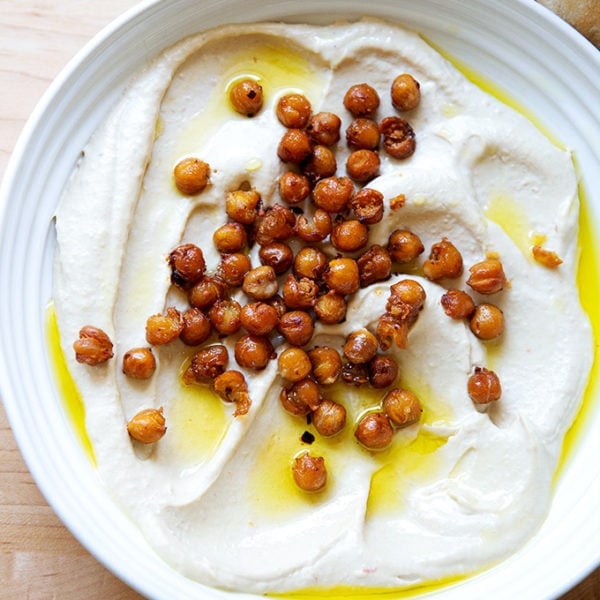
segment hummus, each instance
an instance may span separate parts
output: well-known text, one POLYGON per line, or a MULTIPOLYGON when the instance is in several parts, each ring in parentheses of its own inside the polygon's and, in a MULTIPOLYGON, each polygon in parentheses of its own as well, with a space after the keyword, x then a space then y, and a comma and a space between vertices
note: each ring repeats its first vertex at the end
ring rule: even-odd
MULTIPOLYGON (((510 555, 535 533, 547 513, 562 440, 579 407, 592 360, 592 338, 576 288, 578 203, 577 182, 569 153, 553 145, 525 118, 477 88, 417 35, 390 24, 368 20, 324 27, 276 24, 228 26, 187 38, 164 52, 134 79, 111 114, 91 139, 55 215, 58 245, 54 283, 54 299, 63 347, 85 404, 86 424, 100 475, 120 506, 135 520, 156 552, 183 574, 209 585, 258 593, 320 586, 404 586, 478 570, 510 555), (336 384, 322 393, 346 406, 348 421, 342 434, 308 443, 300 438, 312 426, 282 410, 276 359, 259 372, 244 369, 252 402, 248 415, 238 416, 206 387, 182 384, 181 368, 194 351, 179 341, 154 349, 159 368, 148 381, 131 380, 121 373, 121 356, 131 348, 145 346, 146 318, 171 306, 185 307, 186 297, 171 284, 167 256, 177 244, 193 242, 202 248, 210 272, 221 260, 212 243, 212 232, 226 221, 224 194, 247 184, 259 191, 266 206, 280 202, 277 180, 288 168, 276 155, 284 129, 274 113, 278 97, 291 91, 304 93, 316 111, 332 111, 342 118, 342 133, 352 119, 341 103, 347 88, 364 80, 380 92, 379 117, 396 114, 389 97, 390 81, 405 71, 421 82, 421 104, 406 116, 417 135, 417 152, 402 161, 381 153, 380 175, 367 184, 385 196, 384 219, 369 228, 369 244, 386 245, 391 230, 405 228, 418 233, 427 251, 413 265, 350 296, 346 320, 338 325, 317 324, 310 346, 326 344, 340 349, 349 333, 365 326, 373 332, 386 306, 390 285, 408 276, 422 284, 427 297, 405 349, 390 348, 400 368, 399 381, 418 395, 424 411, 419 423, 399 430, 388 449, 374 453, 357 444, 352 433, 359 415, 382 400, 382 390, 336 384), (485 343, 473 335, 466 321, 448 318, 439 301, 448 287, 466 289, 467 268, 488 256, 499 256, 510 284, 492 300, 504 313, 506 330, 500 338, 485 343), (459 279, 432 282, 423 276, 422 264, 429 248, 445 236, 461 251, 466 271, 459 279), (102 328, 115 344, 115 358, 98 367, 78 364, 71 346, 86 323, 102 328), (293 485, 290 462, 302 449, 326 457, 329 478, 325 491, 309 495, 293 485), (265 92, 265 105, 253 119, 236 114, 227 102, 228 85, 241 76, 258 77, 265 92), (211 164, 210 184, 201 194, 185 197, 173 186, 173 166, 184 156, 195 156, 211 164), (168 433, 157 443, 144 446, 132 441, 125 427, 134 414, 147 407, 163 407, 168 433), (481 365, 500 375, 503 393, 499 401, 477 408, 466 393, 468 378, 481 365), (552 249, 564 262, 551 269, 532 259, 531 245, 552 249)), ((348 151, 343 140, 335 148, 340 176, 348 151)), ((249 251, 253 266, 260 265, 257 246, 249 251)), ((224 340, 233 363, 233 336, 224 340)))

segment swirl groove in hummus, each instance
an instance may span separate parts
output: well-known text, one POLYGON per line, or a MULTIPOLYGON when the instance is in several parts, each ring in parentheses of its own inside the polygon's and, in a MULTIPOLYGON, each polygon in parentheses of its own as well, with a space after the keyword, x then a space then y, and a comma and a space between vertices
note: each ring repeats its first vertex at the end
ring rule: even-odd
MULTIPOLYGON (((63 345, 85 404, 87 426, 102 477, 120 505, 130 514, 159 553, 184 574, 210 585, 256 592, 339 585, 400 586, 473 571, 510 555, 536 531, 550 506, 551 483, 565 433, 577 411, 591 364, 591 335, 576 289, 578 197, 570 154, 555 147, 524 118, 475 87, 414 33, 381 22, 364 21, 321 28, 301 25, 263 24, 225 27, 188 38, 163 53, 138 75, 88 146, 56 214, 58 246, 54 284, 54 298, 63 345), (310 99, 314 111, 331 110, 350 123, 341 101, 348 86, 364 80, 381 92, 381 115, 394 114, 387 91, 396 74, 409 71, 421 82, 422 102, 409 118, 419 140, 415 154, 403 162, 382 155, 381 175, 368 184, 383 193, 386 203, 383 221, 370 227, 369 243, 386 245, 389 232, 402 226, 418 233, 427 249, 446 235, 460 250, 467 267, 492 253, 500 256, 511 285, 495 300, 506 316, 506 331, 500 342, 484 344, 473 336, 464 322, 449 319, 439 305, 445 287, 412 273, 428 293, 426 304, 411 332, 407 350, 394 349, 403 385, 419 393, 424 409, 421 424, 399 431, 390 450, 370 454, 347 434, 314 442, 327 459, 332 476, 326 491, 317 496, 304 495, 290 485, 289 461, 303 446, 299 439, 306 425, 281 410, 276 360, 259 373, 246 373, 253 402, 248 414, 236 419, 221 401, 180 383, 179 370, 187 351, 179 342, 157 351, 158 370, 148 383, 126 379, 115 360, 98 369, 75 363, 70 346, 81 326, 89 322, 103 329, 115 343, 115 356, 144 344, 145 318, 182 299, 171 287, 166 255, 182 241, 201 245, 210 270, 219 262, 210 235, 225 221, 224 194, 247 181, 260 192, 266 205, 278 202, 277 179, 285 169, 275 152, 283 130, 272 109, 279 94, 298 89, 310 99), (258 75, 266 91, 265 108, 251 120, 232 113, 225 101, 227 86, 236 76, 258 75), (146 406, 164 407, 169 433, 149 451, 133 446, 125 427, 129 418, 146 406), (211 185, 198 196, 182 197, 171 183, 174 162, 187 155, 198 156, 212 165, 211 185), (467 380, 475 365, 491 365, 502 377, 503 397, 486 411, 477 411, 466 393, 467 380), (548 269, 533 261, 528 248, 541 239, 564 260, 559 269, 548 269), (388 202, 403 193, 405 205, 394 210, 388 202)), ((348 333, 359 327, 372 327, 382 313, 391 281, 366 287, 351 298, 345 323, 333 326, 318 325, 311 345, 327 342, 339 348, 348 333)), ((350 423, 372 402, 372 393, 335 387, 330 393, 347 407, 350 423)), ((341 143, 337 149, 339 166, 347 152, 341 143)), ((252 265, 259 265, 255 248, 251 251, 252 265)))

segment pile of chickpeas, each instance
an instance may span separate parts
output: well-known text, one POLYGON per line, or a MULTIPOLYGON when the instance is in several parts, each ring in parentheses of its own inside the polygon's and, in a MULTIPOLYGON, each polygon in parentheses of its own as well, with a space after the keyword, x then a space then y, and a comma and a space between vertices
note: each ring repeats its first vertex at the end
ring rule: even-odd
MULTIPOLYGON (((276 153, 288 169, 278 179, 281 202, 265 206, 259 191, 247 185, 227 193, 224 202, 228 220, 213 233, 213 242, 222 259, 214 272, 208 273, 202 249, 188 242, 173 249, 168 256, 172 283, 186 294, 190 307, 182 311, 172 306, 146 320, 147 347, 130 349, 123 356, 122 371, 131 378, 148 379, 157 368, 152 348, 180 340, 188 346, 199 346, 182 376, 186 384, 208 384, 223 400, 234 404, 234 416, 244 416, 253 404, 244 373, 232 366, 228 348, 214 339, 236 336, 233 359, 245 371, 260 371, 275 359, 283 382, 279 400, 284 410, 313 424, 319 436, 335 436, 346 426, 346 410, 342 404, 323 397, 323 389, 339 381, 384 390, 381 405, 361 415, 353 433, 360 444, 372 452, 388 448, 397 429, 419 422, 423 407, 412 391, 395 387, 399 366, 387 352, 393 346, 406 349, 409 331, 427 300, 423 287, 412 278, 401 279, 391 286, 386 308, 373 332, 361 327, 350 333, 341 348, 311 345, 316 321, 334 325, 345 320, 348 299, 362 288, 390 279, 394 267, 412 264, 425 249, 417 233, 399 228, 389 235, 387 246, 369 244, 369 227, 383 220, 384 195, 367 184, 379 174, 381 150, 399 161, 414 154, 417 139, 409 122, 395 114, 377 122, 374 116, 381 102, 377 91, 365 82, 348 88, 342 103, 353 119, 344 133, 350 153, 345 164, 346 175, 340 175, 333 147, 341 140, 341 118, 332 112, 314 112, 307 97, 293 92, 278 99, 275 115, 285 128, 276 153), (257 244, 260 265, 252 265, 247 250, 257 244), (276 348, 283 340, 288 345, 278 353, 276 348)), ((494 339, 504 332, 503 312, 492 303, 477 304, 465 290, 449 289, 442 298, 442 308, 450 318, 467 320, 473 333, 482 340, 494 339)), ((462 255, 449 239, 435 243, 423 265, 424 276, 433 281, 458 278, 463 272, 462 255)), ((98 365, 113 357, 112 343, 103 331, 88 325, 74 344, 77 361, 98 365)), ((210 165, 194 157, 182 160, 174 168, 174 184, 183 195, 200 194, 210 182, 210 165)), ((302 490, 319 491, 327 484, 325 458, 303 452, 292 461, 293 479, 302 490)), ((494 294, 505 288, 506 278, 499 258, 489 257, 470 268, 469 286, 478 294, 494 294)), ((141 443, 155 443, 166 431, 162 409, 145 409, 127 424, 130 436, 141 443)), ((229 98, 234 110, 251 118, 263 108, 263 90, 259 83, 248 78, 231 87, 229 98)), ((499 399, 502 389, 496 373, 478 366, 469 380, 467 391, 476 405, 499 399)), ((390 84, 391 103, 398 112, 414 110, 420 103, 420 85, 410 74, 401 74, 390 84)), ((405 198, 401 195, 388 201, 394 210, 402 208, 405 198)))

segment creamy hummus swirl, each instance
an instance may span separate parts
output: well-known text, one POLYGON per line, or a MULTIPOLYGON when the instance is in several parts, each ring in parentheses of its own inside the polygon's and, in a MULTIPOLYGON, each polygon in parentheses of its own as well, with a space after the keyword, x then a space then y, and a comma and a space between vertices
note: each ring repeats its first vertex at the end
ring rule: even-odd
MULTIPOLYGON (((384 22, 366 21, 322 27, 279 24, 230 25, 185 39, 154 60, 133 80, 117 106, 91 139, 55 215, 58 245, 54 283, 54 299, 64 350, 85 403, 87 431, 93 444, 99 473, 117 502, 134 519, 157 552, 182 573, 210 585, 255 592, 338 585, 401 586, 480 569, 511 554, 536 531, 549 509, 552 481, 564 435, 578 409, 592 360, 591 333, 576 290, 578 201, 577 184, 569 153, 553 145, 526 119, 476 87, 414 33, 384 22), (277 179, 286 170, 275 151, 284 130, 273 110, 278 96, 293 89, 308 95, 314 111, 329 110, 341 116, 344 130, 351 120, 341 101, 349 85, 365 81, 381 92, 380 117, 394 114, 388 94, 390 82, 401 72, 411 72, 421 85, 422 103, 407 116, 417 135, 417 152, 404 162, 382 155, 381 175, 368 184, 383 193, 386 203, 383 221, 370 227, 370 243, 386 244, 390 231, 404 227, 418 233, 427 249, 446 236, 460 251, 467 267, 493 253, 501 257, 510 285, 493 300, 505 312, 506 330, 500 341, 481 342, 463 321, 448 319, 439 304, 446 287, 464 288, 465 279, 433 283, 421 276, 420 263, 407 274, 421 283, 427 294, 425 306, 410 332, 407 350, 391 349, 400 367, 400 382, 420 395, 424 410, 421 422, 398 432, 390 449, 375 454, 359 446, 352 437, 353 419, 376 402, 373 391, 339 386, 323 391, 345 405, 349 415, 348 433, 312 445, 326 458, 331 476, 326 491, 318 495, 303 494, 291 484, 290 461, 304 446, 299 439, 307 424, 281 410, 276 360, 261 372, 245 371, 253 403, 248 414, 234 419, 231 408, 201 389, 180 384, 180 368, 192 351, 179 342, 157 349, 158 370, 149 382, 129 380, 121 373, 120 358, 129 348, 143 346, 146 318, 170 305, 185 306, 185 297, 171 286, 166 255, 182 241, 202 247, 210 270, 220 262, 210 236, 225 221, 224 194, 246 182, 259 190, 266 205, 278 203, 277 179), (96 369, 75 362, 71 346, 83 324, 99 326, 114 340, 116 359, 96 369), (266 93, 266 107, 252 120, 235 114, 225 102, 228 83, 244 73, 260 77, 266 93), (172 184, 172 166, 185 155, 211 163, 211 185, 200 195, 184 198, 172 184), (131 442, 126 422, 142 408, 164 406, 168 430, 164 438, 149 448, 131 442), (478 411, 465 391, 474 366, 490 366, 501 376, 502 400, 478 411), (535 238, 563 259, 561 267, 551 270, 534 261, 529 250, 535 238), (389 202, 401 194, 407 199, 400 209, 389 202)), ((389 281, 364 288, 350 299, 346 322, 335 326, 318 324, 311 345, 327 343, 339 348, 348 333, 360 327, 374 327, 385 306, 390 284, 408 275, 399 273, 389 281)), ((338 165, 343 165, 348 151, 341 142, 337 149, 338 165)), ((251 251, 252 265, 259 265, 256 248, 251 251)))

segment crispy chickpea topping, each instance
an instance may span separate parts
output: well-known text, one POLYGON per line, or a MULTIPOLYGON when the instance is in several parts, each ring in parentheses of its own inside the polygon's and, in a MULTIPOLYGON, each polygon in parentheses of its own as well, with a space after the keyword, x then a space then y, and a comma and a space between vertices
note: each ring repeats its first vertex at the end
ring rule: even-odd
POLYGON ((369 383, 369 377, 368 366, 365 364, 354 364, 350 362, 347 362, 342 365, 341 376, 342 380, 347 384, 354 385, 358 387, 369 383))
POLYGON ((279 320, 279 316, 276 308, 265 302, 255 302, 244 305, 241 309, 240 316, 241 326, 249 333, 253 335, 265 336, 275 329, 279 320))
POLYGON ((353 252, 361 249, 368 243, 368 227, 357 220, 344 220, 333 226, 330 238, 332 244, 336 250, 343 252, 353 252))
POLYGON ((406 389, 396 388, 389 391, 384 398, 382 405, 383 410, 393 425, 397 427, 405 427, 413 424, 419 421, 422 412, 422 408, 419 399, 414 393, 406 389))
POLYGON ((325 437, 330 437, 336 435, 344 428, 346 421, 346 409, 340 404, 332 400, 324 399, 312 413, 312 422, 319 434, 325 437))
POLYGON ((318 248, 310 246, 305 246, 299 250, 294 259, 293 266, 294 274, 298 277, 305 277, 316 280, 321 278, 328 264, 328 260, 325 254, 318 248))
POLYGON ((399 117, 385 117, 380 124, 380 132, 383 137, 383 149, 391 156, 398 159, 405 159, 414 154, 416 147, 416 137, 413 129, 407 121, 399 117))
POLYGON ((254 236, 256 241, 261 245, 265 245, 277 241, 285 241, 292 237, 294 233, 295 215, 290 209, 279 204, 275 204, 267 209, 261 214, 257 218, 254 225, 254 236))
POLYGON ((217 250, 221 253, 233 253, 242 251, 247 244, 247 234, 243 224, 236 222, 230 222, 218 228, 213 234, 213 242, 217 250))
POLYGON ((205 276, 188 291, 188 300, 191 306, 203 310, 210 308, 216 301, 225 297, 227 286, 225 282, 217 277, 209 276, 205 276))
POLYGON ((480 339, 485 340, 491 340, 500 336, 504 331, 505 325, 504 316, 502 310, 496 306, 488 303, 482 303, 476 307, 469 323, 471 331, 480 339))
POLYGON ((299 215, 296 221, 295 228, 296 236, 306 243, 314 243, 323 241, 330 235, 332 228, 332 220, 328 211, 318 208, 313 213, 312 222, 304 215, 299 215))
POLYGON ((414 319, 422 308, 426 299, 426 294, 424 289, 417 281, 410 279, 403 279, 394 284, 390 288, 390 294, 386 308, 389 313, 395 317, 403 319, 414 319))
POLYGON ((309 197, 311 190, 311 185, 308 179, 305 175, 291 171, 288 171, 281 176, 279 180, 279 193, 281 198, 288 204, 293 205, 301 203, 309 197))
POLYGON ((312 279, 305 277, 296 278, 293 274, 289 274, 284 283, 282 289, 282 296, 288 308, 295 309, 310 309, 315 303, 319 289, 315 281, 312 279))
POLYGON ((263 265, 250 270, 244 277, 242 287, 243 291, 250 297, 257 300, 265 300, 275 295, 278 290, 278 285, 275 270, 270 266, 263 265))
POLYGON ((148 318, 146 324, 146 339, 149 344, 154 345, 162 345, 167 344, 177 339, 180 335, 183 329, 183 320, 181 314, 177 308, 173 307, 168 307, 165 313, 153 315, 148 318))
POLYGON ((313 379, 307 377, 295 382, 291 386, 282 389, 280 396, 280 400, 285 410, 291 414, 298 416, 302 416, 306 415, 317 408, 323 399, 318 386, 313 379))
POLYGON ((378 342, 376 337, 366 329, 362 328, 349 334, 343 347, 343 352, 346 359, 353 364, 363 364, 367 363, 376 355, 378 347, 378 342))
POLYGON ((408 230, 402 229, 396 229, 389 235, 387 249, 393 261, 402 264, 406 264, 411 262, 417 258, 424 251, 424 247, 419 237, 414 233, 408 230))
POLYGON ((72 344, 77 362, 95 366, 104 363, 113 357, 113 344, 109 337, 102 329, 90 325, 82 327, 79 333, 79 339, 72 344))
POLYGON ((313 193, 313 199, 315 206, 329 212, 334 213, 345 211, 354 193, 354 185, 348 177, 330 177, 321 180, 316 184, 313 193))
POLYGON ((332 146, 338 142, 340 138, 341 119, 333 113, 329 112, 320 112, 311 116, 307 125, 306 130, 312 141, 316 144, 328 146, 332 146))
POLYGON ((302 169, 303 173, 313 185, 320 180, 334 175, 337 168, 337 162, 334 153, 327 146, 321 145, 315 145, 311 154, 303 164, 302 169))
POLYGON ((199 309, 193 306, 182 312, 183 328, 179 337, 184 344, 191 346, 196 346, 201 344, 209 338, 212 332, 212 325, 209 318, 199 309))
POLYGON ((235 345, 234 352, 235 358, 238 364, 243 367, 258 370, 264 369, 267 365, 269 360, 275 357, 273 346, 269 338, 265 336, 259 336, 248 334, 239 338, 235 345))
POLYGON ((296 347, 292 347, 283 351, 278 358, 278 367, 280 376, 288 381, 293 382, 299 381, 308 377, 312 370, 312 365, 308 354, 302 349, 296 347))
POLYGON ((377 122, 369 118, 358 118, 350 123, 346 130, 346 140, 348 147, 354 150, 363 149, 375 150, 378 147, 380 139, 380 132, 377 122))
POLYGON ((378 354, 371 359, 368 364, 369 379, 371 386, 377 389, 382 389, 388 387, 394 383, 398 374, 398 366, 396 362, 391 356, 378 354))
POLYGON ((326 293, 318 296, 313 307, 316 316, 319 321, 326 324, 334 324, 342 322, 345 318, 347 310, 347 302, 344 296, 333 290, 331 290, 326 293))
POLYGON ((180 192, 186 195, 195 195, 201 192, 207 187, 210 177, 210 168, 207 163, 196 158, 191 157, 183 159, 176 164, 173 173, 175 185, 180 192))
POLYGON ((307 344, 312 337, 314 330, 314 325, 313 320, 309 313, 301 310, 293 310, 285 313, 281 317, 277 328, 280 334, 284 336, 288 343, 295 346, 303 346, 307 344))
POLYGON ((221 344, 215 344, 200 349, 192 358, 188 367, 183 375, 183 379, 186 384, 195 383, 210 383, 219 375, 225 371, 229 360, 229 354, 226 347, 221 344))
POLYGON ((247 414, 251 405, 251 400, 248 391, 248 387, 244 376, 240 371, 234 370, 227 370, 216 377, 213 382, 213 389, 224 401, 236 403, 236 408, 233 416, 235 417, 247 414))
POLYGON ((388 279, 391 275, 392 265, 392 261, 390 256, 386 249, 378 245, 373 245, 368 249, 357 259, 357 263, 359 270, 360 286, 364 288, 374 283, 388 279))
POLYGON ((291 267, 294 260, 294 256, 292 248, 287 243, 281 242, 274 242, 261 246, 259 250, 259 258, 262 264, 271 267, 274 271, 276 275, 280 275, 286 272, 291 267))
POLYGON ((506 278, 501 261, 494 258, 489 258, 474 265, 469 268, 470 276, 466 282, 473 290, 481 294, 488 295, 496 293, 504 289, 506 282, 506 278))
POLYGON ((380 164, 380 158, 376 151, 365 149, 361 149, 352 152, 348 157, 346 161, 346 170, 349 176, 356 181, 361 183, 365 183, 373 179, 379 174, 380 164))
POLYGON ((366 117, 372 115, 378 108, 380 104, 380 99, 376 90, 371 86, 365 83, 361 83, 350 87, 345 94, 343 101, 344 107, 356 117, 366 117))
POLYGON ((353 211, 357 219, 362 223, 366 225, 372 225, 378 223, 383 219, 384 209, 384 197, 382 193, 374 189, 365 187, 358 191, 350 201, 350 207, 353 211))
POLYGON ((444 311, 448 316, 454 319, 459 319, 470 318, 475 310, 475 303, 469 294, 461 290, 448 290, 441 298, 441 304, 444 311))
POLYGON ((532 248, 532 254, 535 260, 542 265, 549 268, 555 268, 559 266, 563 262, 556 252, 549 250, 538 245, 534 245, 532 248))
POLYGON ((184 289, 187 289, 195 284, 203 277, 206 267, 203 252, 197 245, 188 243, 178 246, 169 254, 168 261, 171 268, 171 282, 184 289))
POLYGON ((308 355, 312 366, 312 375, 319 385, 330 385, 336 382, 340 377, 342 366, 342 360, 339 353, 336 349, 325 346, 320 347, 316 347, 308 351, 308 355))
POLYGON ((145 347, 135 348, 129 350, 123 355, 122 368, 123 373, 129 377, 136 379, 149 379, 154 373, 156 369, 156 361, 151 348, 145 347))
POLYGON ((165 423, 166 423, 162 407, 158 409, 145 409, 137 413, 127 424, 127 430, 131 438, 143 444, 150 444, 159 441, 164 435, 167 429, 165 423))
POLYGON ((312 456, 306 452, 295 458, 292 467, 292 472, 293 478, 297 486, 302 490, 308 492, 317 492, 325 488, 327 481, 327 472, 324 458, 312 456))
POLYGON ((303 94, 291 93, 283 96, 278 100, 276 107, 276 114, 278 119, 285 127, 301 129, 307 125, 311 112, 311 105, 309 101, 303 94))
POLYGON ((304 129, 287 129, 281 139, 277 150, 277 154, 281 161, 291 163, 300 164, 311 155, 312 149, 312 145, 311 140, 304 129))
POLYGON ((235 111, 246 116, 251 117, 257 114, 263 106, 263 88, 258 82, 250 78, 246 78, 233 85, 230 91, 229 96, 230 101, 235 111))
POLYGON ((433 244, 431 250, 429 257, 424 263, 423 268, 425 276, 430 280, 435 281, 445 278, 455 278, 460 276, 463 271, 463 262, 461 254, 455 246, 444 237, 440 242, 433 244))
POLYGON ((420 91, 420 84, 412 75, 405 73, 397 76, 392 83, 391 88, 391 96, 392 104, 398 111, 407 111, 415 109, 419 105, 421 96, 420 91))
POLYGON ((248 190, 238 189, 227 193, 225 200, 225 209, 227 214, 232 220, 245 225, 249 225, 255 222, 258 212, 258 206, 262 196, 255 190, 248 190))
POLYGON ((330 289, 342 295, 353 294, 358 290, 360 285, 359 270, 357 262, 353 259, 345 257, 330 260, 328 267, 323 276, 326 283, 330 289))
POLYGON ((245 276, 251 269, 251 262, 249 257, 243 253, 222 254, 222 259, 217 271, 217 276, 230 287, 238 287, 242 286, 245 276))
POLYGON ((468 379, 468 395, 475 404, 486 404, 490 402, 499 400, 501 396, 502 392, 500 380, 496 373, 483 367, 475 367, 474 372, 468 379))
POLYGON ((220 335, 225 336, 235 334, 241 327, 241 306, 236 300, 230 299, 223 299, 215 302, 209 311, 208 316, 213 327, 220 335))
POLYGON ((387 311, 379 318, 376 329, 376 334, 381 350, 385 351, 389 350, 392 344, 401 349, 407 348, 409 327, 411 323, 408 318, 402 318, 394 316, 387 311))
POLYGON ((391 444, 394 432, 387 415, 382 412, 367 412, 360 420, 355 431, 355 436, 359 443, 370 450, 382 450, 386 448, 391 444))

